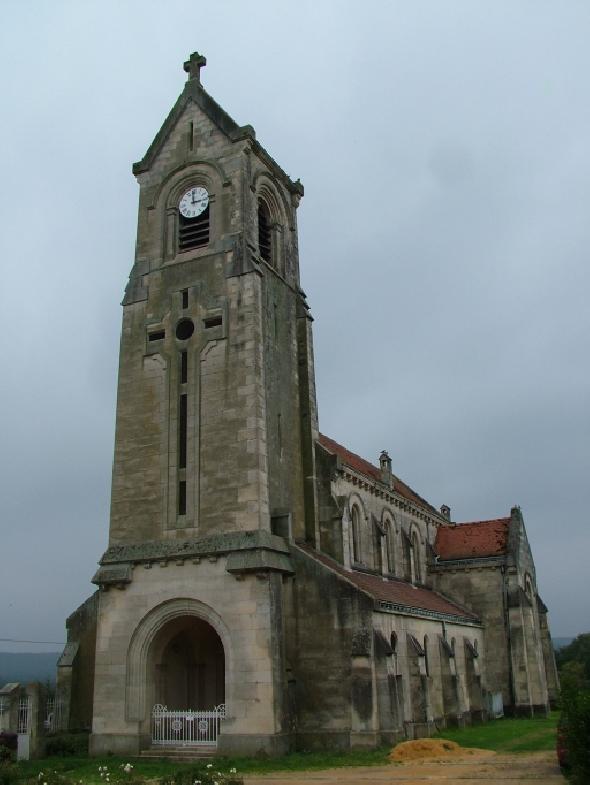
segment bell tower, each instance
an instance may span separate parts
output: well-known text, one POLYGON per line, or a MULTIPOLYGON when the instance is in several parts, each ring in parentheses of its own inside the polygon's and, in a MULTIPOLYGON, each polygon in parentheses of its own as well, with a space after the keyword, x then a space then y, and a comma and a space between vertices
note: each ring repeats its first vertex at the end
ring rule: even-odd
POLYGON ((183 66, 188 75, 186 87, 142 160, 133 169, 140 187, 136 258, 124 296, 110 534, 110 545, 199 537, 224 532, 284 528, 288 517, 294 537, 315 540, 316 523, 313 485, 305 479, 313 476, 313 442, 317 435, 310 314, 300 287, 296 212, 304 187, 292 181, 257 141, 252 126, 238 126, 201 87, 201 71, 207 59, 195 52, 183 66))
POLYGON ((289 724, 282 615, 284 583, 293 573, 289 543, 295 540, 318 544, 314 447, 318 436, 310 312, 299 284, 297 209, 304 187, 291 179, 258 142, 252 126, 239 126, 205 91, 200 81, 205 58, 195 52, 184 65, 188 77, 183 91, 141 161, 132 167, 140 187, 136 252, 123 303, 109 543, 93 581, 100 588, 95 661, 92 752, 132 753, 149 745, 166 709, 223 711, 220 751, 278 753, 288 748, 289 724))

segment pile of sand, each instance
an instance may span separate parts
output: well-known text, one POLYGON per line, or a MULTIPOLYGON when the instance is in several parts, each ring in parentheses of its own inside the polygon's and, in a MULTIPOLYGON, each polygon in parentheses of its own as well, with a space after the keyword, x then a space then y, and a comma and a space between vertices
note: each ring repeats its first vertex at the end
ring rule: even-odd
POLYGON ((395 762, 406 762, 427 759, 431 760, 448 758, 481 757, 495 754, 488 750, 469 748, 464 748, 452 741, 441 739, 424 739, 402 742, 395 746, 389 754, 389 759, 395 762))

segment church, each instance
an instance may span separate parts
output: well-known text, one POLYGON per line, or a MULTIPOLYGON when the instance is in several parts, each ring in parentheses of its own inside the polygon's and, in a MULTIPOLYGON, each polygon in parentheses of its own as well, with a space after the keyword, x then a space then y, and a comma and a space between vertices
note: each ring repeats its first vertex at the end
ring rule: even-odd
POLYGON ((195 52, 184 65, 188 77, 182 92, 142 160, 132 167, 140 187, 136 252, 123 301, 109 541, 93 580, 98 590, 67 619, 68 642, 58 664, 58 690, 68 728, 91 728, 91 754, 134 754, 188 747, 214 749, 220 754, 283 754, 296 749, 352 749, 424 736, 443 728, 502 715, 545 715, 559 690, 545 605, 538 594, 534 564, 520 508, 498 511, 498 519, 456 523, 448 506, 434 507, 395 474, 386 450, 367 461, 319 430, 316 402, 311 312, 300 284, 297 209, 304 192, 260 144, 251 125, 239 126, 201 86, 204 57, 195 52))

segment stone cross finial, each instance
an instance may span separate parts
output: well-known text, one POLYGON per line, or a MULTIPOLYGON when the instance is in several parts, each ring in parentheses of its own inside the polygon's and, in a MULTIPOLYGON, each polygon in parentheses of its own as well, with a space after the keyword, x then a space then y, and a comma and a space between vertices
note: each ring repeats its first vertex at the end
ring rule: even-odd
POLYGON ((189 60, 184 63, 184 71, 189 73, 188 80, 196 79, 200 84, 200 69, 206 65, 206 58, 197 52, 193 52, 190 56, 189 60))

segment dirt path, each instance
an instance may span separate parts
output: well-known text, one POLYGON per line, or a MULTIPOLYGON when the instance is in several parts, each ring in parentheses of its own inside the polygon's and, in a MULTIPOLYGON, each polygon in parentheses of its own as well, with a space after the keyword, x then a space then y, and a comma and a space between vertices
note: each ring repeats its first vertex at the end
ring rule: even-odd
POLYGON ((444 783, 458 783, 462 785, 476 785, 484 782, 490 785, 497 783, 525 785, 532 783, 547 785, 566 785, 566 780, 560 773, 554 752, 540 753, 499 754, 477 760, 472 758, 456 759, 443 762, 416 762, 378 767, 355 767, 303 772, 278 772, 266 775, 251 776, 245 777, 245 785, 340 785, 385 785, 400 783, 407 785, 418 785, 444 783))

